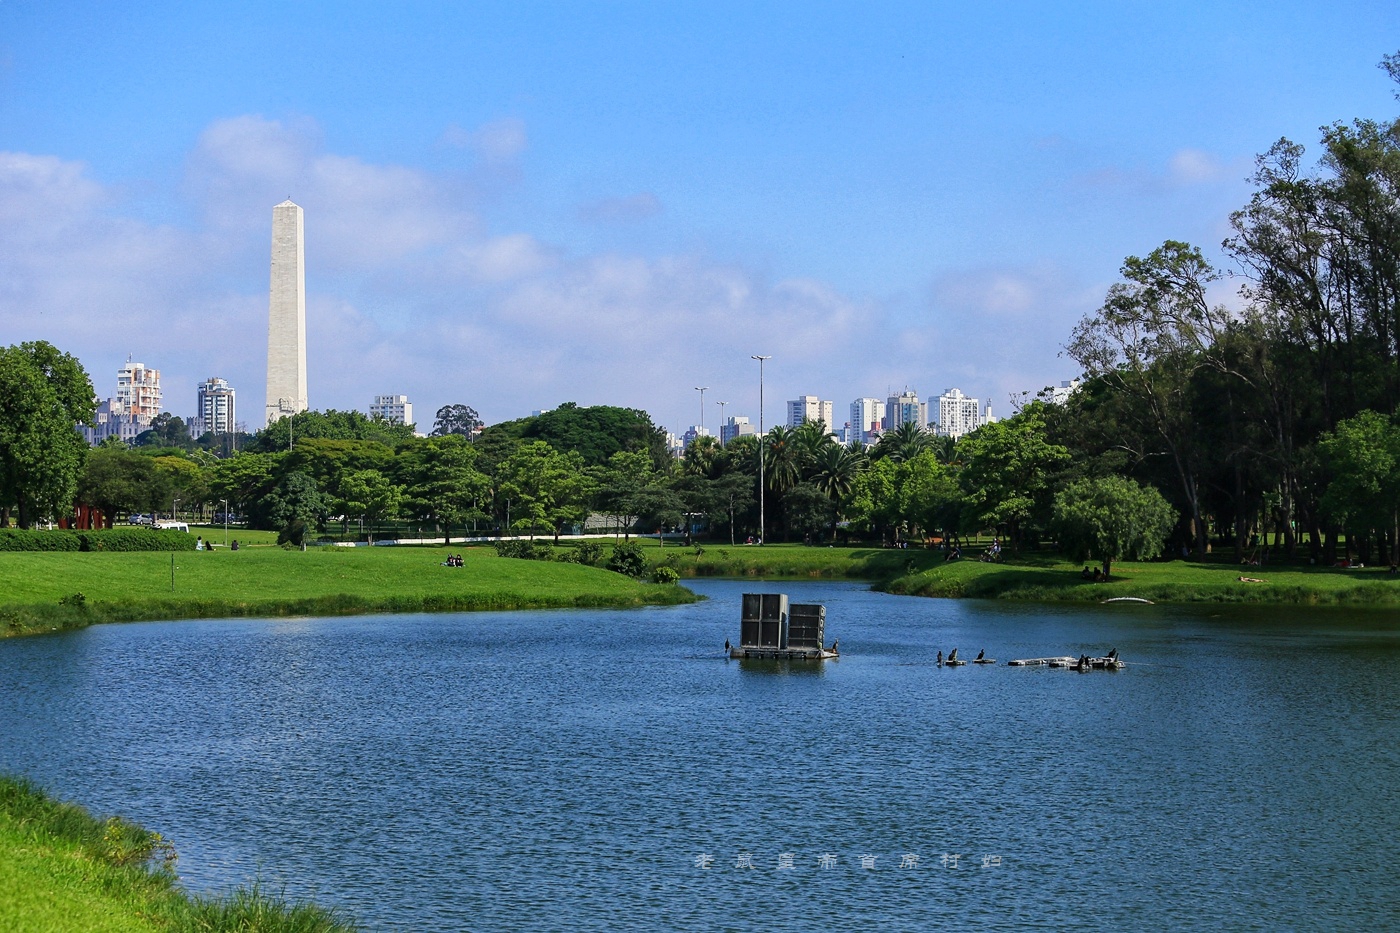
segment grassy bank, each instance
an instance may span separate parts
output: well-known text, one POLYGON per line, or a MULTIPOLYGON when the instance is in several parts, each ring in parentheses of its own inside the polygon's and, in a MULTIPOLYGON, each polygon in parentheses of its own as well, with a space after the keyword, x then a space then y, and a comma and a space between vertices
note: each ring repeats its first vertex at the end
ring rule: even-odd
POLYGON ((328 615, 385 612, 501 610, 529 608, 584 608, 679 604, 697 599, 682 587, 649 584, 596 568, 573 564, 502 559, 486 548, 458 548, 449 550, 433 548, 314 548, 303 552, 264 547, 175 554, 172 587, 171 555, 160 553, 7 553, 0 556, 0 636, 57 630, 104 622, 244 616, 328 615), (464 555, 464 568, 440 566, 447 552, 464 555))
POLYGON ((864 547, 813 547, 796 544, 772 544, 761 547, 740 545, 736 546, 704 544, 698 548, 681 546, 671 541, 661 548, 654 539, 641 539, 646 558, 651 565, 667 564, 674 567, 684 577, 760 577, 769 579, 852 579, 876 581, 890 579, 915 569, 933 566, 938 556, 927 550, 900 550, 864 547))
POLYGON ((658 548, 653 540, 644 543, 650 563, 670 563, 685 577, 709 576, 766 579, 856 579, 869 581, 876 589, 897 594, 937 597, 1001 598, 1034 601, 1100 601, 1117 596, 1133 596, 1164 602, 1227 602, 1277 604, 1400 605, 1400 578, 1390 576, 1385 568, 1348 569, 1291 563, 1243 567, 1223 555, 1203 561, 1121 562, 1113 564, 1113 580, 1106 583, 1086 582, 1079 576, 1083 566, 1046 553, 1009 557, 1002 563, 981 563, 970 549, 969 558, 947 564, 938 552, 924 549, 832 548, 797 545, 717 546, 658 548), (1240 582, 1242 576, 1264 582, 1240 582))
POLYGON ((1243 566, 1226 561, 1178 561, 1113 564, 1113 580, 1098 584, 1081 579, 1082 566, 1051 557, 1031 557, 996 565, 972 560, 940 564, 879 583, 879 588, 892 593, 927 596, 994 598, 1042 601, 1100 601, 1119 596, 1139 597, 1161 602, 1210 602, 1320 605, 1331 604, 1400 604, 1400 578, 1391 577, 1385 569, 1342 569, 1291 565, 1243 566), (1241 577, 1263 582, 1242 582, 1241 577))
POLYGON ((358 929, 353 922, 335 912, 306 903, 287 903, 252 886, 222 898, 192 897, 180 887, 171 866, 174 852, 161 837, 124 820, 96 818, 78 806, 59 802, 26 781, 0 776, 0 930, 52 933, 156 933, 160 931, 238 931, 242 933, 334 933, 358 929))

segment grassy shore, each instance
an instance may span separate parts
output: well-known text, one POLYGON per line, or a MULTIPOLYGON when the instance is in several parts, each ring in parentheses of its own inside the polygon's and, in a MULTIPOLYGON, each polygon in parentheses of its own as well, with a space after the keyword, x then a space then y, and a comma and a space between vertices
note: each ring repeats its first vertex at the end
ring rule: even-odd
POLYGON ((1242 603, 1400 605, 1400 578, 1390 576, 1386 568, 1315 567, 1297 563, 1276 563, 1271 566, 1242 566, 1223 555, 1202 561, 1117 562, 1112 565, 1113 579, 1105 583, 1088 582, 1079 577, 1083 566, 1046 552, 1007 557, 1002 563, 984 563, 975 559, 980 552, 969 549, 969 559, 947 563, 938 552, 924 549, 834 548, 797 545, 717 546, 657 548, 654 540, 645 543, 648 561, 674 565, 683 577, 710 576, 773 579, 856 579, 869 581, 876 589, 897 594, 937 597, 1001 598, 1034 601, 1100 601, 1117 596, 1132 596, 1164 602, 1237 602, 1242 603), (1264 582, 1241 582, 1240 577, 1252 578, 1264 582))
POLYGON ((191 896, 180 887, 172 869, 174 851, 160 836, 119 818, 100 820, 76 805, 59 802, 26 781, 0 776, 0 930, 51 933, 156 933, 160 931, 237 931, 241 933, 337 933, 359 929, 353 922, 339 914, 308 903, 288 903, 255 887, 243 888, 224 898, 191 896))
POLYGON ((503 559, 487 548, 312 548, 304 552, 265 547, 175 554, 173 579, 170 553, 6 553, 0 556, 0 636, 58 630, 103 622, 243 616, 327 615, 384 612, 502 610, 529 608, 629 607, 686 603, 698 598, 682 587, 644 583, 602 569, 574 564, 503 559), (447 552, 464 555, 464 568, 440 566, 447 552))

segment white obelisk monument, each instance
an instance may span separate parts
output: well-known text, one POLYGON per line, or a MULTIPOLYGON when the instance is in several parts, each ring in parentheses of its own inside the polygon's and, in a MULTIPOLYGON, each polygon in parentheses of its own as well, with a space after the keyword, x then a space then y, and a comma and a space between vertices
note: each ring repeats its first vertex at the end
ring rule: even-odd
POLYGON ((270 296, 269 310, 266 411, 268 425, 281 418, 307 409, 306 339, 303 214, 302 208, 289 199, 273 207, 270 296))

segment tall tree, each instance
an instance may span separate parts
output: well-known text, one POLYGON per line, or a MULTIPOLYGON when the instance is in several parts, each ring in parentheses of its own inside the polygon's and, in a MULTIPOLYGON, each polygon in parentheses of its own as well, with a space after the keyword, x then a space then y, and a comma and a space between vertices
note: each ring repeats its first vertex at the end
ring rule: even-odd
POLYGON ((1209 303, 1207 289, 1219 276, 1195 246, 1169 240, 1145 258, 1128 257, 1121 270, 1125 281, 1112 285, 1103 307, 1077 324, 1066 352, 1090 375, 1098 377, 1136 399, 1174 465, 1181 491, 1190 512, 1199 551, 1207 550, 1207 532, 1201 508, 1201 471, 1204 452, 1196 442, 1196 412, 1192 403, 1193 377, 1199 369, 1217 362, 1216 346, 1232 320, 1225 307, 1209 303))
POLYGON ((453 404, 441 407, 437 412, 431 436, 436 437, 451 435, 457 435, 472 439, 480 432, 484 425, 475 409, 465 404, 453 404))
POLYGON ((64 517, 72 507, 87 447, 75 426, 90 421, 95 412, 93 385, 78 360, 45 342, 38 341, 0 349, 0 510, 15 509, 20 527, 30 527, 44 516, 64 517))
POLYGON ((590 490, 584 473, 582 457, 576 452, 561 453, 544 441, 535 441, 521 446, 499 466, 497 473, 497 498, 509 500, 509 510, 513 526, 529 530, 532 536, 540 528, 548 528, 557 536, 565 525, 583 520, 586 516, 585 504, 590 490))
POLYGON ((477 468, 478 450, 462 436, 453 434, 426 439, 401 447, 394 465, 394 477, 405 490, 404 509, 417 520, 435 523, 449 541, 451 526, 487 518, 482 505, 489 499, 490 479, 477 468))
POLYGON ((1037 401, 1030 404, 1013 418, 989 424, 962 438, 959 448, 965 462, 958 479, 968 501, 969 517, 977 528, 994 527, 1004 529, 1013 547, 1018 546, 1029 521, 1048 508, 1050 480, 1054 472, 1070 460, 1067 449, 1047 441, 1042 403, 1037 401))

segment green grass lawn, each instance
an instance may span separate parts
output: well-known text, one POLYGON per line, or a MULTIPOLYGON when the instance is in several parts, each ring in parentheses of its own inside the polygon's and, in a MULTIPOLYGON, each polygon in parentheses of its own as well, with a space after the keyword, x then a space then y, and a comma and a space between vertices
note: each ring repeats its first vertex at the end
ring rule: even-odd
POLYGON ((235 615, 316 615, 379 611, 417 611, 614 606, 620 607, 683 602, 696 598, 684 588, 645 583, 601 569, 577 564, 503 559, 488 548, 316 547, 303 551, 256 547, 174 554, 174 588, 170 553, 44 553, 10 552, 0 554, 0 632, 18 632, 80 626, 91 622, 235 615), (466 566, 455 569, 439 565, 448 553, 462 553, 466 566), (60 605, 59 600, 81 593, 83 606, 60 605))
POLYGON ((1203 601, 1311 604, 1339 603, 1400 604, 1400 578, 1390 576, 1386 568, 1346 569, 1289 562, 1262 567, 1239 565, 1225 555, 1203 561, 1115 562, 1111 583, 1084 582, 1079 575, 1084 565, 1072 563, 1048 551, 1009 557, 1002 563, 983 563, 975 559, 981 550, 968 549, 969 558, 948 564, 939 552, 920 548, 905 549, 831 547, 779 544, 760 547, 702 544, 699 549, 670 544, 660 549, 653 538, 642 542, 650 563, 671 563, 685 577, 710 576, 775 579, 858 579, 871 581, 877 589, 909 595, 1047 600, 1098 601, 1116 596, 1136 596, 1157 601, 1203 601), (1240 583, 1240 576, 1262 579, 1264 583, 1240 583))
POLYGON ((222 898, 193 897, 182 891, 173 873, 162 868, 160 838, 127 821, 98 819, 75 805, 59 802, 27 782, 0 776, 0 930, 22 933, 152 933, 160 931, 239 931, 243 933, 349 933, 357 928, 352 921, 308 903, 288 903, 249 887, 222 898))
POLYGON ((1360 604, 1400 603, 1400 579, 1389 575, 1387 569, 1346 569, 1289 564, 1259 567, 1239 565, 1226 559, 1204 561, 1122 562, 1112 564, 1113 580, 1102 583, 1085 582, 1080 576, 1083 566, 1055 557, 1039 555, 993 564, 970 560, 936 564, 885 582, 882 588, 891 592, 931 596, 954 596, 1049 600, 1098 601, 1122 595, 1162 601, 1190 601, 1313 604, 1349 603, 1360 604), (1241 576, 1264 582, 1241 582, 1241 576))

